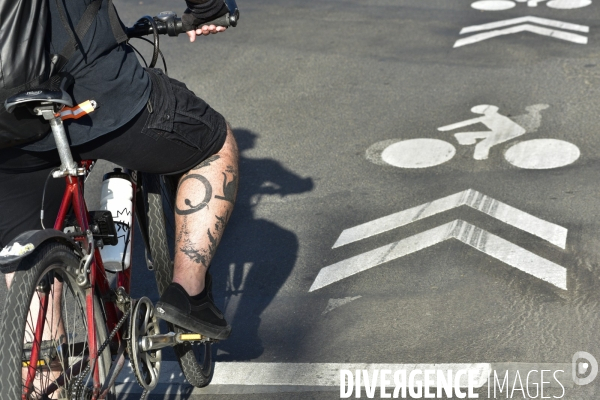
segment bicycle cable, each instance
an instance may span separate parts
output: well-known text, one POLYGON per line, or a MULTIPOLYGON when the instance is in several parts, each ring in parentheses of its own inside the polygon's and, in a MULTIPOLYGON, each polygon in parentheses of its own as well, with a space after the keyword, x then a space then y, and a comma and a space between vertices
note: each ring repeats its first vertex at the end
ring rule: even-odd
POLYGON ((130 43, 129 44, 133 50, 137 53, 141 60, 143 61, 146 68, 148 67, 148 65, 144 57, 137 49, 137 48, 130 43))
POLYGON ((167 74, 166 60, 160 49, 159 39, 159 35, 157 23, 153 17, 149 16, 143 16, 139 21, 145 20, 152 26, 153 42, 147 39, 142 37, 136 37, 150 43, 153 45, 153 53, 152 58, 149 67, 145 59, 137 49, 131 44, 129 39, 127 42, 136 52, 143 60, 145 65, 150 68, 154 68, 159 54, 161 56, 165 70, 165 74, 167 74))
MULTIPOLYGON (((132 48, 139 56, 144 63, 144 64, 147 68, 148 66, 147 62, 145 58, 138 49, 129 42, 128 43, 132 48)), ((167 67, 166 60, 160 48, 158 48, 158 53, 162 59, 165 75, 168 75, 167 71, 167 67)), ((136 37, 136 39, 139 39, 147 42, 154 46, 154 42, 142 37, 136 37)), ((150 68, 154 67, 154 65, 151 65, 150 68)))

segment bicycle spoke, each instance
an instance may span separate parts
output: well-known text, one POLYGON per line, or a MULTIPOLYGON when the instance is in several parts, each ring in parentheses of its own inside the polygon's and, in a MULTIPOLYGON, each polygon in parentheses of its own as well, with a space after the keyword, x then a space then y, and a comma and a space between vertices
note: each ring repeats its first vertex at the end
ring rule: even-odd
POLYGON ((87 333, 88 323, 86 315, 86 298, 82 290, 73 286, 74 278, 66 276, 61 276, 59 269, 42 277, 36 287, 43 288, 45 281, 52 282, 45 290, 35 290, 25 320, 24 347, 23 370, 22 374, 23 390, 26 397, 31 399, 46 398, 50 399, 62 397, 72 388, 76 377, 80 385, 75 389, 82 393, 93 390, 94 382, 101 382, 97 365, 98 357, 89 357, 89 342, 87 333), (85 370, 85 376, 79 375, 85 370))

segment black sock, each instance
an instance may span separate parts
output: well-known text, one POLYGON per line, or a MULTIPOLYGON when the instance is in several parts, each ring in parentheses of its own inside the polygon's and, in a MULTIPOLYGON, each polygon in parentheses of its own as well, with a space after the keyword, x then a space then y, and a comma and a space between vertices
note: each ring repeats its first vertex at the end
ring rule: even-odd
POLYGON ((198 294, 193 296, 189 296, 190 300, 193 305, 199 305, 205 302, 205 298, 207 297, 207 289, 205 285, 205 288, 198 294))

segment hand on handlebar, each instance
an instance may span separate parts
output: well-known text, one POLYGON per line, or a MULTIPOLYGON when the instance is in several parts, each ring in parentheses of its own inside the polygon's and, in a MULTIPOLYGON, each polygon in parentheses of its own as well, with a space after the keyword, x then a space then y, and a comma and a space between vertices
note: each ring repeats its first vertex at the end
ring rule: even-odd
POLYGON ((194 42, 196 38, 196 36, 203 35, 207 35, 225 31, 227 27, 211 25, 204 25, 200 27, 199 27, 195 30, 191 30, 186 32, 190 39, 190 42, 194 42))
POLYGON ((195 0, 186 1, 188 8, 184 12, 182 16, 182 24, 190 39, 190 42, 194 42, 197 35, 208 35, 224 31, 230 24, 228 17, 230 13, 227 3, 224 1, 219 11, 215 14, 211 12, 211 16, 207 18, 206 12, 201 6, 195 7, 195 0))
POLYGON ((177 18, 176 12, 168 11, 161 12, 153 18, 149 16, 143 17, 135 23, 135 25, 127 29, 127 36, 130 38, 139 38, 148 35, 154 35, 154 42, 155 52, 153 60, 158 56, 158 35, 162 35, 177 36, 185 31, 193 43, 198 35, 207 35, 224 31, 230 26, 236 27, 239 19, 239 12, 234 0, 225 0, 232 3, 235 10, 231 13, 226 5, 219 14, 221 14, 224 10, 225 14, 214 17, 210 20, 195 18, 189 9, 185 11, 181 18, 177 18))

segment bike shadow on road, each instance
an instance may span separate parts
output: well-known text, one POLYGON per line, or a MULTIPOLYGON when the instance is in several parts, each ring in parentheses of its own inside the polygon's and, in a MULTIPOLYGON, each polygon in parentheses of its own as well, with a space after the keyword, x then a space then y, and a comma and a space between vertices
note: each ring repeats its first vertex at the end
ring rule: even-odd
POLYGON ((286 168, 276 160, 268 158, 253 158, 244 153, 254 148, 259 135, 247 129, 235 129, 234 134, 237 140, 240 153, 240 183, 235 208, 211 267, 213 278, 213 290, 218 305, 223 306, 227 320, 233 326, 230 338, 218 344, 216 361, 238 361, 255 359, 263 353, 263 345, 259 332, 261 321, 261 315, 275 297, 295 266, 299 245, 298 238, 292 231, 285 229, 273 222, 256 215, 257 207, 271 196, 285 197, 291 195, 311 191, 315 185, 310 177, 304 178, 286 168))

